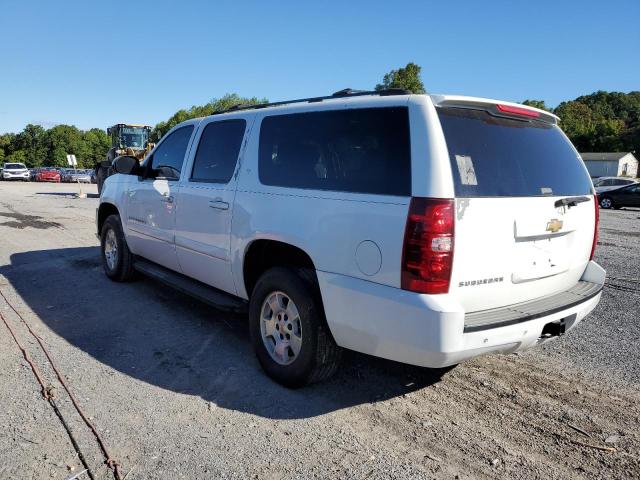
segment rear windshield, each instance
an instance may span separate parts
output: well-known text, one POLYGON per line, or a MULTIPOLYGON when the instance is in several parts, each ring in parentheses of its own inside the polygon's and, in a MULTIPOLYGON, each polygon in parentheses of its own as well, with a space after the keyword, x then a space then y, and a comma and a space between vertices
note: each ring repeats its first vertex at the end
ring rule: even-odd
POLYGON ((26 168, 25 165, 21 164, 13 163, 7 163, 9 164, 5 164, 5 169, 24 169, 26 168))
POLYGON ((526 121, 493 116, 486 111, 448 107, 437 109, 448 148, 457 197, 499 197, 587 195, 591 193, 591 180, 579 156, 557 126, 535 120, 526 121))

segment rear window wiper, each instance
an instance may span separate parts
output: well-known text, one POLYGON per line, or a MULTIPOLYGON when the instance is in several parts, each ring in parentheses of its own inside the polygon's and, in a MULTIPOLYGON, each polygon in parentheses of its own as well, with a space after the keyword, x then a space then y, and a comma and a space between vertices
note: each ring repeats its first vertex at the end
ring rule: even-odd
POLYGON ((569 208, 575 206, 579 203, 587 202, 591 200, 591 198, 586 196, 576 196, 574 197, 568 197, 560 199, 555 202, 555 207, 565 207, 569 208))

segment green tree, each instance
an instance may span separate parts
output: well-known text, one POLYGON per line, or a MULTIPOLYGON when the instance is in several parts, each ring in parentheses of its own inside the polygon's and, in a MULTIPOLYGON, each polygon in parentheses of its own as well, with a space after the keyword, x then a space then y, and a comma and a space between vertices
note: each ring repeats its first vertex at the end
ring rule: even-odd
POLYGON ((16 150, 10 154, 5 158, 5 162, 8 163, 21 163, 26 164, 28 165, 26 152, 23 150, 16 150))
POLYGON ((166 121, 158 123, 152 131, 151 136, 152 141, 157 142, 172 128, 176 125, 189 119, 207 116, 217 112, 223 111, 237 105, 254 105, 269 102, 266 98, 260 99, 256 97, 247 98, 231 93, 217 99, 215 98, 206 104, 199 106, 192 106, 189 110, 181 109, 166 121))
POLYGON ((577 101, 570 101, 566 102, 562 102, 559 106, 554 109, 554 113, 560 117, 561 126, 568 135, 576 136, 579 135, 591 135, 595 129, 595 123, 594 114, 589 106, 577 101))
POLYGON ((561 103, 553 112, 561 118, 560 125, 580 151, 640 151, 640 144, 636 130, 640 125, 640 92, 634 91, 629 93, 597 91, 589 95, 581 96, 571 101, 561 103))
POLYGON ((76 155, 80 168, 87 166, 85 161, 90 151, 82 140, 82 132, 74 126, 66 125, 58 125, 46 131, 46 143, 49 155, 45 163, 46 166, 67 166, 66 155, 71 154, 76 155))
POLYGON ((15 135, 10 133, 0 134, 0 162, 3 162, 5 157, 9 155, 12 151, 15 135))
POLYGON ((532 107, 551 112, 553 110, 546 106, 544 100, 541 100, 527 99, 522 102, 522 104, 532 107))
POLYGON ((30 166, 38 166, 42 165, 46 158, 47 154, 47 150, 44 143, 45 129, 39 125, 29 124, 14 138, 14 148, 17 152, 19 150, 24 151, 26 163, 30 166))
POLYGON ((92 167, 96 162, 104 160, 107 152, 111 146, 111 142, 110 138, 103 129, 92 128, 91 130, 84 132, 82 138, 86 145, 87 152, 86 157, 82 159, 84 167, 92 167))
POLYGON ((375 90, 379 91, 392 88, 397 88, 407 90, 415 94, 420 94, 425 93, 425 87, 420 77, 421 71, 421 67, 413 63, 408 63, 404 68, 400 68, 397 70, 392 70, 388 73, 384 75, 382 83, 375 86, 375 90))

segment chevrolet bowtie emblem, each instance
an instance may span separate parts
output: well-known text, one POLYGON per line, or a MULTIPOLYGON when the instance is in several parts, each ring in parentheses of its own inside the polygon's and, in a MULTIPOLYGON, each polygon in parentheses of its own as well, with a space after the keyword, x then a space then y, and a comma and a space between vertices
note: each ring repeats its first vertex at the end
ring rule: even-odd
POLYGON ((563 224, 563 221, 556 219, 552 219, 547 223, 546 230, 553 233, 559 232, 558 231, 562 228, 563 224))

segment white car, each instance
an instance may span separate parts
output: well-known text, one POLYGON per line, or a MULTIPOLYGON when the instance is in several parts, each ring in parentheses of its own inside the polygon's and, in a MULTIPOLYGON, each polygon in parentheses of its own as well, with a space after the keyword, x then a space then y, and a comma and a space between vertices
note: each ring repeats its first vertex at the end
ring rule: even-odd
POLYGON ((2 180, 15 180, 30 181, 30 172, 24 164, 20 163, 5 163, 2 169, 2 180))
POLYGON ((69 181, 73 183, 91 183, 91 172, 88 170, 76 170, 69 173, 69 181))
POLYGON ((105 275, 118 282, 132 279, 135 269, 224 308, 247 308, 253 346, 264 371, 281 384, 297 386, 326 378, 336 370, 342 348, 424 367, 444 367, 491 352, 509 353, 534 347, 575 327, 599 302, 606 272, 592 260, 597 239, 598 208, 588 173, 576 150, 557 125, 558 118, 545 111, 502 101, 447 95, 410 95, 403 91, 357 92, 346 90, 324 97, 237 109, 181 123, 165 135, 141 166, 133 157, 118 157, 113 165, 117 174, 107 179, 96 215, 105 275))
POLYGON ((638 183, 634 180, 629 178, 619 177, 600 177, 593 180, 594 187, 597 194, 600 194, 607 191, 615 190, 622 187, 636 183, 638 183))

